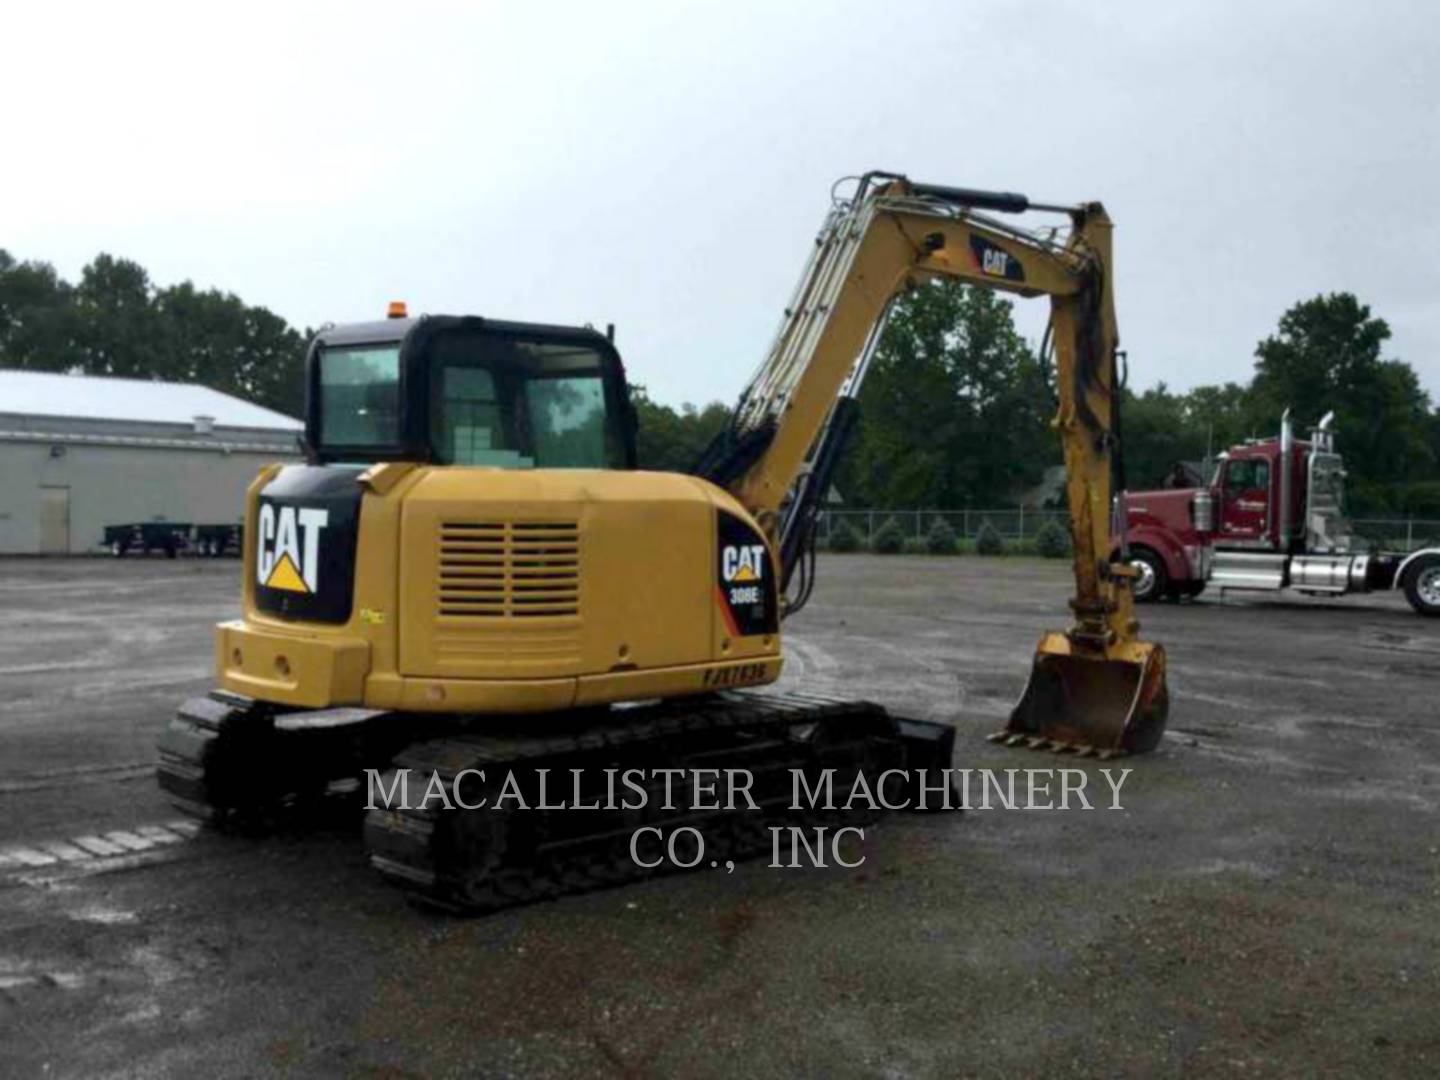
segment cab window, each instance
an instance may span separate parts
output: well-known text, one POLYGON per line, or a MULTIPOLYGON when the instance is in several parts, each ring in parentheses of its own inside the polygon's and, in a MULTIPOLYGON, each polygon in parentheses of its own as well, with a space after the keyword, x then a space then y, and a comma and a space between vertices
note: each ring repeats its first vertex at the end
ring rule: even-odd
POLYGON ((1227 494, 1233 498, 1246 494, 1263 495, 1269 490, 1269 462, 1261 459, 1230 460, 1227 467, 1225 485, 1227 494))
POLYGON ((429 401, 430 435, 437 462, 444 464, 484 465, 508 468, 619 468, 624 466, 619 423, 610 408, 599 354, 587 345, 551 340, 527 340, 490 334, 459 333, 440 336, 433 346, 429 401))
POLYGON ((400 367, 398 343, 325 349, 319 360, 320 420, 321 437, 325 445, 338 447, 379 448, 396 445, 399 435, 399 397, 400 367))

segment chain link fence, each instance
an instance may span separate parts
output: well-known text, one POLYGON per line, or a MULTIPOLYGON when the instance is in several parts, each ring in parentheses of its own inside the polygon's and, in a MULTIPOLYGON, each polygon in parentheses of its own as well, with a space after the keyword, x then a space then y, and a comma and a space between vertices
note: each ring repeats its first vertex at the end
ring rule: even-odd
MULTIPOLYGON (((822 513, 819 524, 821 540, 828 543, 833 530, 842 522, 848 524, 868 546, 878 530, 889 520, 895 520, 907 537, 922 538, 937 518, 946 521, 960 539, 973 539, 986 520, 1007 541, 1031 541, 1048 520, 1068 530, 1068 513, 1062 510, 1038 510, 1022 508, 993 508, 957 510, 895 509, 890 510, 828 509, 822 513)), ((1354 533, 1372 548, 1403 552, 1440 545, 1440 520, 1401 518, 1364 518, 1351 521, 1354 533)))
POLYGON ((822 513, 819 525, 821 539, 828 542, 832 532, 843 520, 868 544, 876 533, 888 520, 895 519, 907 537, 923 537, 936 519, 945 520, 961 539, 973 538, 986 521, 1006 540, 1032 540, 1047 520, 1068 529, 1068 513, 1064 511, 1009 508, 1005 509, 929 510, 910 509, 896 510, 827 510, 822 513))
POLYGON ((1440 546, 1440 520, 1388 518, 1366 518, 1352 520, 1351 525, 1356 536, 1368 542, 1373 549, 1407 552, 1426 547, 1440 546))

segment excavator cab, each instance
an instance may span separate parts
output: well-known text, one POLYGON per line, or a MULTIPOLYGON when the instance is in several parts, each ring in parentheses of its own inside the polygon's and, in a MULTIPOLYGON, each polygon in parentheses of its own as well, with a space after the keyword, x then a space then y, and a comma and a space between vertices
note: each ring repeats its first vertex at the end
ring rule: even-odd
POLYGON ((590 329, 507 322, 473 317, 430 316, 421 318, 400 317, 328 328, 317 335, 308 357, 306 435, 312 464, 395 461, 514 469, 541 468, 633 469, 635 465, 635 421, 620 357, 608 338, 590 329))

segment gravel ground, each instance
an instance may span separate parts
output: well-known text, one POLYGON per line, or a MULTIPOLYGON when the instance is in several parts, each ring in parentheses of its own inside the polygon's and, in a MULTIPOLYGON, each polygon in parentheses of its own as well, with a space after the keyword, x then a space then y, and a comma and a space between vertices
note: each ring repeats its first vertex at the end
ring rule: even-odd
MULTIPOLYGON (((1158 753, 1124 762, 1123 810, 895 815, 868 830, 860 869, 703 871, 466 921, 417 912, 370 873, 350 824, 256 840, 178 832, 148 773, 155 737, 179 699, 208 689, 209 624, 235 610, 236 563, 8 560, 0 574, 0 853, 102 835, 166 837, 125 856, 0 869, 0 1076, 815 1075, 1097 1074, 1435 1075, 1440 1068, 1440 704, 1440 631, 1389 595, 1322 601, 1226 598, 1143 610, 1146 635, 1171 651, 1171 730, 1158 753)), ((958 727, 956 764, 973 768, 1080 767, 1102 793, 1101 764, 1004 749, 985 742, 1021 689, 1038 633, 1063 621, 1067 568, 1026 559, 826 557, 814 603, 791 627, 786 683, 870 700, 958 727)))

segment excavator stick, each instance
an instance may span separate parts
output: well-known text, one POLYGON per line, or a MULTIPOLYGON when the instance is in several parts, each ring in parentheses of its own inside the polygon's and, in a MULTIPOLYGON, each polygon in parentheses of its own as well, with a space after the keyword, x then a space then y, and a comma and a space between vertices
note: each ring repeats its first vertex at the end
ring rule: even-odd
POLYGON ((991 740, 1013 746, 1107 757, 1147 752, 1155 748, 1163 734, 1169 707, 1163 646, 1133 641, 1092 653, 1078 649, 1067 634, 1048 633, 1039 643, 1026 689, 1011 714, 1005 729, 990 736, 991 740))

